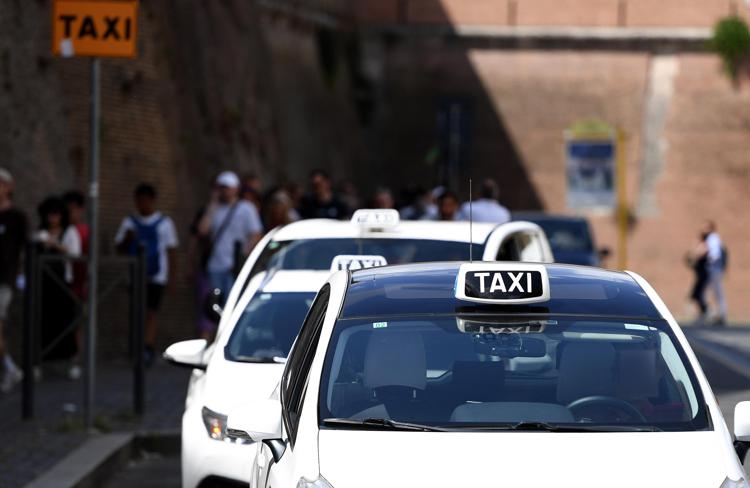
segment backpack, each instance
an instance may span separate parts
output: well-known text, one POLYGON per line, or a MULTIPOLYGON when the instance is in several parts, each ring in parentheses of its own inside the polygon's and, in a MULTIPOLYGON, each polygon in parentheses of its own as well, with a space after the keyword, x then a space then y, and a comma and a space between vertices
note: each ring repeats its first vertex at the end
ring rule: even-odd
POLYGON ((130 255, 137 255, 139 246, 143 245, 145 249, 146 259, 146 272, 149 277, 154 277, 160 272, 161 268, 158 228, 165 217, 162 216, 151 224, 144 224, 131 214, 130 219, 135 228, 136 239, 131 243, 130 255))

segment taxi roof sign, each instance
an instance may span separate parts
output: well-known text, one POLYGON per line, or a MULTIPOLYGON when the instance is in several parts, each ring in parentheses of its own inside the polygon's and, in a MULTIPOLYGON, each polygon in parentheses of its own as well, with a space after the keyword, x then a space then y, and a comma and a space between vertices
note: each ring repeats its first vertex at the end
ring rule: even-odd
POLYGON ((393 227, 399 224, 400 218, 398 211, 394 209, 359 209, 354 212, 351 221, 355 225, 366 228, 384 228, 393 227))
POLYGON ((510 304, 524 304, 548 301, 550 297, 549 279, 546 268, 542 265, 521 263, 465 263, 460 266, 456 280, 455 295, 458 299, 483 303, 510 304))
POLYGON ((331 270, 333 272, 344 270, 356 270, 384 266, 388 264, 385 257, 378 255, 336 255, 332 261, 331 270))
POLYGON ((137 0, 54 0, 52 12, 52 55, 66 57, 89 56, 104 57, 135 57, 136 53, 137 10, 138 4, 137 0))

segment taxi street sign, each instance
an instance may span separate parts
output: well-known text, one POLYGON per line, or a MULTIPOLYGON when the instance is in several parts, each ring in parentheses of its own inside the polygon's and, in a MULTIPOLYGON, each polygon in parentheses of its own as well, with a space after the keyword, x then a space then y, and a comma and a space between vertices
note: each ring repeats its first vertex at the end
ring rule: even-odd
POLYGON ((55 0, 53 5, 52 20, 52 51, 54 55, 65 57, 89 56, 104 57, 136 57, 137 13, 137 0, 108 1, 88 0, 55 0))
POLYGON ((461 265, 457 279, 455 294, 458 299, 485 303, 508 304, 519 304, 545 301, 549 299, 549 283, 546 269, 542 266, 517 263, 490 264, 486 263, 470 263, 461 265))

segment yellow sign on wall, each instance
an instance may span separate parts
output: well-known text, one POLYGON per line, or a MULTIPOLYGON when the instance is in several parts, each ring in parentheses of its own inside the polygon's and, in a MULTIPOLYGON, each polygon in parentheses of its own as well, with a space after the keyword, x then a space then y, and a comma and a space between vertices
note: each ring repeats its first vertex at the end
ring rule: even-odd
POLYGON ((106 57, 136 57, 137 13, 138 0, 55 0, 53 5, 52 20, 52 51, 54 55, 65 57, 91 56, 106 57))

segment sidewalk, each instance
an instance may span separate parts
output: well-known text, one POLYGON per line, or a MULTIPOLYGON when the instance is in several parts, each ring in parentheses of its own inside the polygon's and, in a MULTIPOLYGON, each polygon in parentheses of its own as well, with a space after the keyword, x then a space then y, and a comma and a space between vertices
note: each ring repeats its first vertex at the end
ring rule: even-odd
MULTIPOLYGON (((83 427, 83 414, 82 409, 84 386, 83 380, 73 381, 61 376, 47 375, 36 384, 35 417, 32 421, 21 421, 21 394, 20 385, 9 394, 0 396, 0 430, 4 442, 0 443, 0 487, 14 487, 23 486, 46 471, 91 437, 83 427)), ((140 418, 134 416, 132 406, 132 369, 125 363, 99 363, 97 375, 95 426, 99 432, 136 432, 166 430, 179 430, 190 370, 173 367, 159 360, 146 374, 146 403, 144 416, 140 418)))

